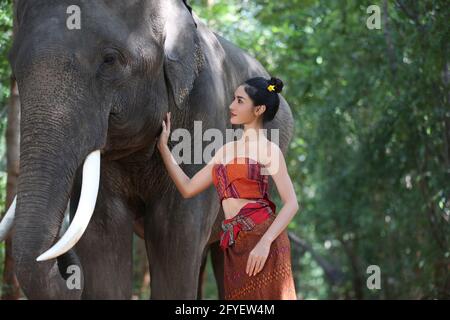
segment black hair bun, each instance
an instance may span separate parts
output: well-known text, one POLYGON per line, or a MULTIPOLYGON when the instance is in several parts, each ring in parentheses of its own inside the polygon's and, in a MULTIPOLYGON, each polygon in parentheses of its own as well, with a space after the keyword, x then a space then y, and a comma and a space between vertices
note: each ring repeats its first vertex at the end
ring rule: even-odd
POLYGON ((283 83, 280 79, 275 77, 271 77, 269 81, 268 82, 269 85, 275 85, 275 91, 276 93, 280 93, 282 90, 284 84, 283 83))

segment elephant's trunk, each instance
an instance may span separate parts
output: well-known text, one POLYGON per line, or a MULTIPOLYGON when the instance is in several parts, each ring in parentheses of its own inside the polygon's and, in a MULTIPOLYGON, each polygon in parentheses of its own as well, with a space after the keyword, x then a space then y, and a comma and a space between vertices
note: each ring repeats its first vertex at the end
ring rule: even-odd
POLYGON ((35 259, 53 245, 57 239, 67 205, 74 175, 78 165, 67 152, 67 148, 56 151, 49 152, 49 147, 36 142, 36 136, 33 137, 33 143, 27 143, 27 135, 21 139, 24 143, 21 147, 20 171, 14 231, 13 236, 13 255, 16 266, 16 273, 20 284, 26 296, 31 299, 75 299, 81 296, 81 288, 69 288, 63 276, 67 277, 67 266, 64 271, 55 259, 38 263, 35 259), (65 164, 70 158, 69 165, 65 164))
POLYGON ((29 299, 77 299, 81 297, 83 280, 81 268, 67 268, 73 265, 79 265, 78 259, 71 250, 57 259, 38 262, 36 259, 56 243, 69 199, 77 170, 81 168, 86 158, 92 152, 100 149, 105 145, 109 112, 96 106, 87 105, 88 98, 85 94, 88 90, 83 90, 83 80, 72 76, 77 74, 72 63, 43 63, 41 59, 36 71, 31 69, 27 76, 18 78, 21 106, 20 166, 13 236, 13 256, 16 266, 16 274, 23 292, 29 299), (46 83, 34 75, 42 75, 44 69, 50 80, 46 83), (81 275, 81 288, 76 285, 78 281, 71 276, 81 275), (54 70, 62 66, 65 70, 54 70))

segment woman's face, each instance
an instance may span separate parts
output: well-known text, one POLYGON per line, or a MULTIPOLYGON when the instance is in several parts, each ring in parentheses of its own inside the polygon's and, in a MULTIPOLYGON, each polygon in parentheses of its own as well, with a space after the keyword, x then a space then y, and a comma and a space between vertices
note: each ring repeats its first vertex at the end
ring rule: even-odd
POLYGON ((230 122, 233 124, 243 124, 250 123, 256 120, 265 110, 265 105, 255 107, 252 100, 247 94, 244 89, 243 84, 236 89, 234 93, 233 101, 229 107, 230 111, 230 122))

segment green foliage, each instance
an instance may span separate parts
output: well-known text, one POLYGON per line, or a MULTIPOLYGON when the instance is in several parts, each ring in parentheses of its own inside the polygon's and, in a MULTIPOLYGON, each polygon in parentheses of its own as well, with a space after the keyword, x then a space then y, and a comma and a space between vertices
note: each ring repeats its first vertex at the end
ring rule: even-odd
POLYGON ((10 48, 12 40, 12 8, 11 1, 0 0, 0 108, 0 112, 4 110, 5 99, 9 96, 10 77, 10 70, 9 63, 7 59, 7 54, 10 48))

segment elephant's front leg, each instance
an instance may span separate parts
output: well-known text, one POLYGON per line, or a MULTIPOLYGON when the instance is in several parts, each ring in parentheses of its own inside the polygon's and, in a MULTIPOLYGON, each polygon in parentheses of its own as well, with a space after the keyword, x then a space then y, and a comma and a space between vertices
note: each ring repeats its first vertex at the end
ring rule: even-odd
POLYGON ((207 192, 194 198, 184 200, 177 195, 163 197, 150 205, 145 218, 145 238, 150 267, 151 281, 151 299, 197 299, 198 280, 202 262, 202 254, 209 238, 211 227, 217 214, 217 204, 210 200, 212 196, 207 192))
MULTIPOLYGON (((85 283, 82 299, 131 299, 132 295, 132 242, 133 230, 131 209, 119 190, 114 190, 114 186, 122 184, 112 183, 112 179, 121 179, 110 169, 102 167, 100 187, 94 213, 86 231, 77 244, 75 250, 80 259, 84 271, 85 283)), ((76 191, 75 187, 72 196, 78 202, 76 191)), ((71 211, 77 206, 71 202, 71 211)))

